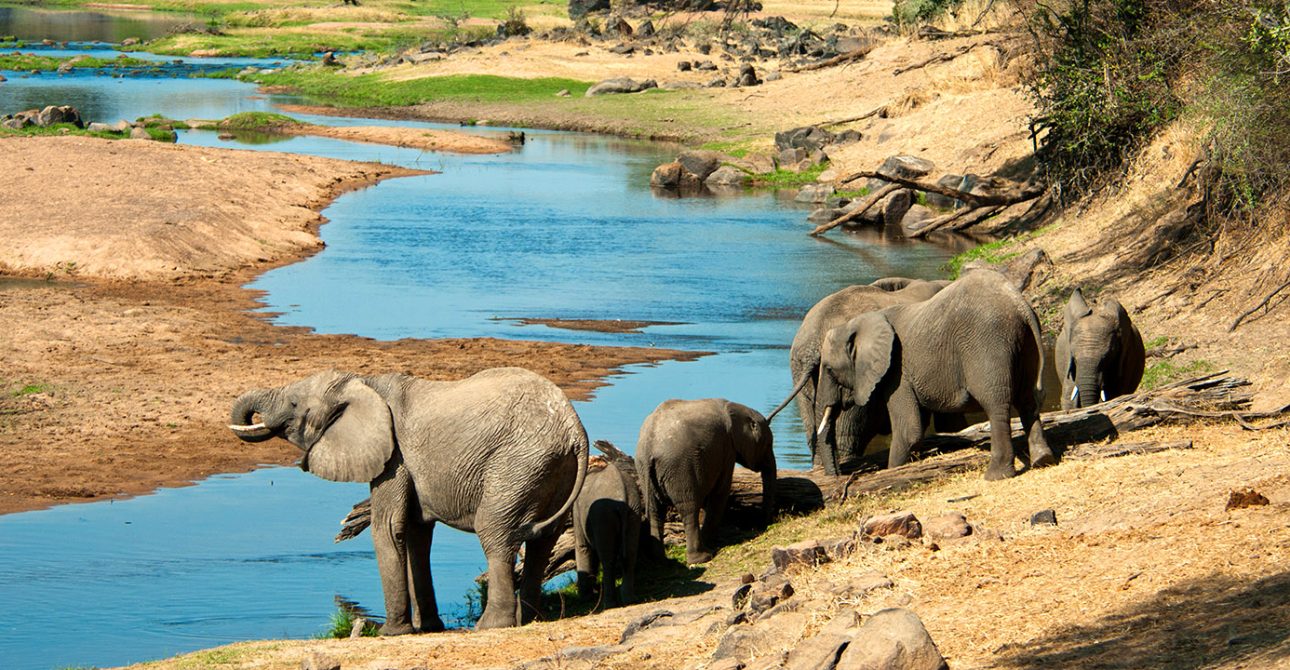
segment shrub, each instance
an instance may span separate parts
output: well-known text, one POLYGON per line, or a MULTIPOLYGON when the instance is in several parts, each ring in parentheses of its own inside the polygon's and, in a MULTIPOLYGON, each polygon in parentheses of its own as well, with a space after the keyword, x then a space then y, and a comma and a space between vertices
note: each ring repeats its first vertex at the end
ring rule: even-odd
POLYGON ((895 0, 891 15, 896 24, 903 26, 913 26, 931 22, 952 11, 962 4, 963 0, 895 0))

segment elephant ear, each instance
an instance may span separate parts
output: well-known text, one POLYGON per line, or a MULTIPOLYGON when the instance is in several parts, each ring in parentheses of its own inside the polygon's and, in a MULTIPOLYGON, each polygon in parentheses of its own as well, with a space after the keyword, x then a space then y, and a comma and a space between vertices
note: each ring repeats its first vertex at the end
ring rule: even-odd
POLYGON ((339 412, 312 447, 308 450, 302 462, 302 469, 328 480, 342 482, 370 482, 382 473, 394 450, 393 420, 389 406, 379 394, 360 380, 351 378, 345 381, 338 387, 327 392, 323 410, 329 413, 339 412))
POLYGON ((1092 310, 1085 299, 1080 289, 1076 288, 1072 293, 1068 301, 1065 311, 1065 318, 1067 323, 1073 326, 1076 321, 1092 313, 1092 310))
POLYGON ((854 369, 854 385, 852 392, 854 404, 858 406, 866 405, 882 379, 889 370, 894 351, 895 333, 890 323, 881 312, 871 312, 854 319, 847 325, 852 334, 849 341, 854 369))
POLYGON ((1101 304, 1108 317, 1115 321, 1120 339, 1120 364, 1119 369, 1120 393, 1132 393, 1137 387, 1144 373, 1145 361, 1145 346, 1140 333, 1119 301, 1114 299, 1108 299, 1101 304))

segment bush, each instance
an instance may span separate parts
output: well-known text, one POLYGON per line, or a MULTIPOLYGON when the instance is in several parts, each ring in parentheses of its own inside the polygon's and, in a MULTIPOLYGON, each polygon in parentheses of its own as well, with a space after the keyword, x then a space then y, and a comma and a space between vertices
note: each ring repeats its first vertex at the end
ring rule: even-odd
POLYGON ((896 24, 903 26, 913 26, 931 22, 962 5, 963 0, 895 0, 892 10, 892 18, 896 24))

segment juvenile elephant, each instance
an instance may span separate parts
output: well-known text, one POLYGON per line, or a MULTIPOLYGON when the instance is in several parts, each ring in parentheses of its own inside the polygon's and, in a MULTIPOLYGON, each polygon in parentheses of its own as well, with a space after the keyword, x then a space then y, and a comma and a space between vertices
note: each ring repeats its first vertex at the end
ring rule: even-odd
MULTIPOLYGON (((828 474, 847 473, 857 468, 867 446, 874 436, 891 432, 884 413, 871 414, 862 406, 849 406, 836 417, 834 434, 824 450, 812 428, 817 424, 823 408, 817 403, 817 389, 820 361, 821 343, 826 332, 861 314, 896 305, 920 302, 932 297, 950 282, 944 281, 926 281, 892 277, 877 280, 871 284, 846 287, 822 299, 807 312, 793 340, 790 351, 790 370, 795 389, 767 418, 771 421, 795 396, 806 432, 807 443, 814 465, 820 466, 828 474)), ((962 425, 951 425, 938 418, 938 430, 958 430, 962 425)))
POLYGON ((773 448, 773 436, 766 419, 754 409, 720 398, 697 400, 668 400, 658 406, 646 419, 641 427, 636 450, 637 469, 651 535, 657 547, 663 547, 665 509, 669 503, 675 506, 685 525, 688 564, 709 562, 714 556, 718 529, 730 493, 734 464, 738 464, 761 474, 763 493, 763 513, 768 523, 775 515, 776 463, 773 448), (702 527, 698 516, 703 511, 702 527))
POLYGON ((1037 412, 1042 400, 1041 374, 1043 359, 1038 318, 1024 297, 1002 274, 989 270, 973 270, 926 301, 867 313, 827 332, 823 341, 819 396, 823 414, 817 432, 825 438, 833 429, 833 417, 846 406, 857 405, 887 412, 893 432, 888 464, 890 468, 906 463, 912 446, 922 438, 928 411, 958 413, 984 410, 991 424, 991 458, 985 479, 995 480, 1015 475, 1009 415, 1011 406, 1016 408, 1028 437, 1031 466, 1051 465, 1055 459, 1045 440, 1037 412))
POLYGON ((541 376, 521 368, 497 368, 454 382, 433 382, 399 374, 362 376, 330 370, 282 387, 250 391, 238 398, 232 409, 231 430, 244 441, 259 441, 280 436, 304 451, 300 468, 331 481, 369 482, 371 487, 372 532, 386 605, 385 635, 444 629, 436 605, 429 562, 433 525, 439 521, 478 536, 488 563, 489 599, 477 627, 482 629, 517 625, 513 566, 520 544, 525 543, 526 559, 519 592, 525 621, 535 613, 543 575, 563 517, 569 512, 586 476, 588 449, 586 433, 574 409, 559 388, 541 376))
POLYGON ((618 606, 635 600, 635 570, 644 513, 644 508, 635 473, 628 456, 625 463, 614 459, 612 453, 609 463, 601 469, 589 472, 585 483, 575 502, 573 510, 573 524, 578 591, 580 596, 587 597, 594 589, 598 572, 603 571, 598 609, 618 606), (616 584, 620 577, 622 581, 621 598, 616 584))
POLYGON ((1135 391, 1143 376, 1145 361, 1145 348, 1141 335, 1120 303, 1111 297, 1091 307, 1078 289, 1074 289, 1066 307, 1064 325, 1055 345, 1055 367, 1062 384, 1061 405, 1063 409, 1085 407, 1135 391))

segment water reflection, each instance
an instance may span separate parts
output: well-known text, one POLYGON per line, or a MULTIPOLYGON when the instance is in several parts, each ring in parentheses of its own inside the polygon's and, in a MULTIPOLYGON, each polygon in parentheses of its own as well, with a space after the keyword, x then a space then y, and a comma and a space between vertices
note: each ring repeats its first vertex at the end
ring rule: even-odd
POLYGON ((97 12, 37 9, 26 7, 0 7, 0 36, 12 36, 20 40, 44 40, 88 42, 94 41, 119 43, 128 38, 148 40, 164 36, 174 29, 201 20, 192 15, 172 13, 131 12, 97 12))

